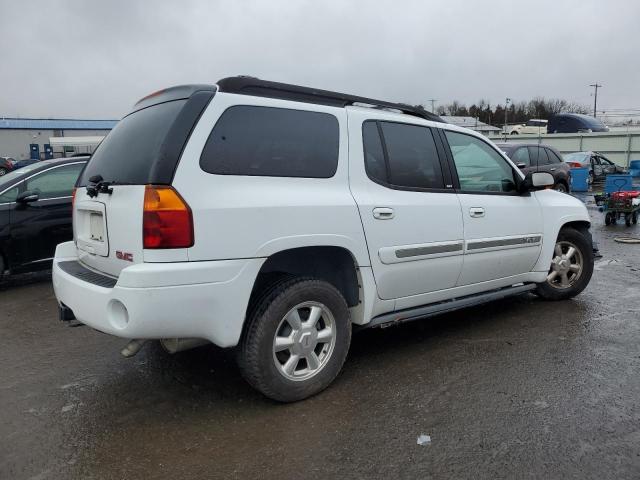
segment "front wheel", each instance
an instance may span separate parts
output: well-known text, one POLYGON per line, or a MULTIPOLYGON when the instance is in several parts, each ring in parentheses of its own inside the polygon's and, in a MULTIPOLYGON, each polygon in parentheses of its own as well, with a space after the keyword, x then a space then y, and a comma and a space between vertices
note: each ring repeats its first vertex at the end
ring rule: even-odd
POLYGON ((537 293, 543 298, 550 300, 561 300, 571 298, 582 292, 588 284, 592 276, 594 263, 592 242, 584 233, 569 227, 561 230, 555 245, 554 254, 546 281, 537 285, 537 293))
POLYGON ((351 340, 351 325, 348 307, 344 298, 337 289, 327 282, 308 278, 291 278, 274 285, 257 301, 247 319, 247 324, 239 349, 238 361, 242 375, 255 388, 271 399, 283 402, 298 401, 318 393, 327 387, 339 373, 346 358, 351 340))

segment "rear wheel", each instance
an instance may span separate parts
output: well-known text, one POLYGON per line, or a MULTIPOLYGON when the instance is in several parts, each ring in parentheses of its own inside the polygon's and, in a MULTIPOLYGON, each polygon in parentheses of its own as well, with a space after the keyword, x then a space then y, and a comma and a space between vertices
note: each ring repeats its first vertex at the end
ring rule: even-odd
POLYGON ((537 285, 537 293, 542 297, 549 300, 559 300, 571 298, 582 292, 590 281, 593 271, 593 249, 591 241, 581 232, 572 228, 565 228, 560 231, 554 250, 554 254, 546 281, 537 285))
POLYGON ((557 192, 567 193, 568 190, 566 185, 562 182, 558 182, 554 187, 554 190, 559 191, 557 192))
POLYGON ((7 172, 8 171, 4 168, 0 168, 0 177, 5 175, 7 172))
POLYGON ((633 212, 632 215, 632 222, 633 224, 637 224, 638 219, 637 212, 633 212))
POLYGON ((612 221, 612 215, 609 211, 605 216, 605 225, 607 226, 611 225, 612 221))
POLYGON ((625 223, 627 227, 630 227, 632 224, 632 214, 625 214, 625 223))
POLYGON ((304 399, 325 389, 338 375, 347 356, 351 338, 351 326, 348 307, 344 298, 337 289, 327 282, 308 278, 290 278, 273 286, 257 301, 247 319, 248 323, 239 348, 238 362, 244 378, 255 388, 271 399, 283 402, 290 402, 304 399))

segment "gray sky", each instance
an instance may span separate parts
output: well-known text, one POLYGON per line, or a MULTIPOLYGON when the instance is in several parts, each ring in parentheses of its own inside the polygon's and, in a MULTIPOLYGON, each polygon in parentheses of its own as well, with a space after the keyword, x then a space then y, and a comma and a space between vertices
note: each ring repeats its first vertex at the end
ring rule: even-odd
POLYGON ((312 0, 224 1, 76 0, 36 1, 0 0, 0 115, 32 117, 121 118, 138 98, 164 87, 184 83, 212 83, 226 76, 242 74, 397 101, 426 104, 431 97, 443 102, 458 99, 468 105, 481 98, 502 104, 506 96, 518 101, 541 95, 593 105, 590 84, 597 81, 605 86, 599 93, 599 108, 640 108, 640 2, 633 0, 619 1, 563 0, 501 1, 330 1, 312 0))

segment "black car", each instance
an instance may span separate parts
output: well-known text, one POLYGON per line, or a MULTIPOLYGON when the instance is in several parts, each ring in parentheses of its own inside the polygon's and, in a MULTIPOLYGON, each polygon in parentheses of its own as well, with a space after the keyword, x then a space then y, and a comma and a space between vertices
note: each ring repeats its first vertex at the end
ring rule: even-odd
POLYGON ((570 189, 570 166, 563 160, 562 156, 557 150, 550 146, 536 143, 496 143, 499 149, 505 153, 525 174, 532 172, 546 172, 552 174, 555 182, 553 187, 555 190, 567 193, 570 189))
POLYGON ((0 177, 4 176, 5 175, 9 172, 14 169, 15 161, 16 160, 11 157, 0 157, 0 177))
POLYGON ((556 114, 549 119, 547 126, 547 133, 579 133, 602 132, 608 132, 609 128, 596 118, 591 116, 581 114, 569 113, 563 113, 561 114, 556 114))
POLYGON ((56 245, 72 239, 72 194, 77 179, 87 162, 88 158, 73 158, 42 161, 8 173, 0 179, 0 278, 4 272, 19 273, 50 268, 56 245))

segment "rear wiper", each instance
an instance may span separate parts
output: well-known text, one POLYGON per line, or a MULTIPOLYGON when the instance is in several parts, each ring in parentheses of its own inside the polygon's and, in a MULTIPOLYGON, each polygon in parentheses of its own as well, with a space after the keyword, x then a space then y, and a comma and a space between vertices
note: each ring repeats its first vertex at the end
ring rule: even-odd
POLYGON ((112 194, 114 190, 109 186, 116 182, 103 181, 103 177, 99 174, 93 176, 89 178, 89 182, 93 183, 93 185, 88 185, 86 188, 87 194, 92 198, 96 197, 99 193, 112 194))

